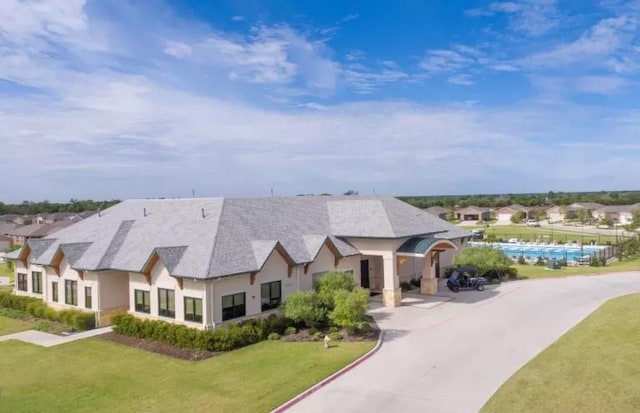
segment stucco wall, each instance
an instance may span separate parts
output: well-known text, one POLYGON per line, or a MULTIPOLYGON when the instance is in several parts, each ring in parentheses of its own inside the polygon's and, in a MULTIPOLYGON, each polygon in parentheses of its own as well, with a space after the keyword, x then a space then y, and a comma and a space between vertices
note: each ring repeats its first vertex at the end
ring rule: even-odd
POLYGON ((191 326, 202 328, 207 321, 205 288, 207 283, 201 280, 195 281, 191 279, 183 279, 183 285, 181 289, 176 278, 172 277, 162 263, 159 260, 150 272, 151 285, 148 284, 144 274, 136 273, 129 273, 129 292, 128 296, 129 304, 129 313, 142 318, 157 318, 165 321, 182 323, 191 326), (199 298, 203 300, 203 323, 188 321, 184 321, 184 297, 188 297, 199 298), (174 290, 175 304, 175 318, 159 316, 158 288, 174 290), (150 314, 140 313, 135 311, 135 290, 150 291, 150 314))
POLYGON ((99 287, 99 310, 106 311, 119 308, 129 308, 129 273, 122 271, 102 271, 97 274, 99 287))

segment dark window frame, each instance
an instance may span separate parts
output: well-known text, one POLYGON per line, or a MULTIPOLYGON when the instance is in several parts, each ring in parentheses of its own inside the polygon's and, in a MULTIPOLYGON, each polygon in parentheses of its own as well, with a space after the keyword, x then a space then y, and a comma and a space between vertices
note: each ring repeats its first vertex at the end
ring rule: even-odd
POLYGON ((90 309, 92 309, 92 287, 90 286, 85 286, 84 289, 85 304, 85 308, 90 309))
POLYGON ((171 289, 158 288, 158 315, 169 318, 175 318, 175 290, 171 289), (163 294, 166 301, 166 308, 163 309, 162 302, 163 294), (171 308, 170 302, 173 301, 173 308, 171 308), (172 300, 168 299, 173 296, 172 300))
POLYGON ((77 281, 73 280, 65 280, 65 304, 77 306, 78 305, 77 288, 77 281), (71 294, 68 293, 71 292, 71 294))
POLYGON ((42 272, 38 271, 31 271, 32 283, 32 292, 36 294, 42 294, 42 272))
POLYGON ((27 274, 25 273, 17 273, 17 290, 19 291, 23 291, 27 292, 28 290, 28 283, 27 274))
POLYGON ((59 300, 59 286, 57 281, 52 281, 51 286, 51 298, 52 302, 58 302, 59 300))
POLYGON ((274 281, 261 284, 261 311, 266 311, 277 308, 279 307, 282 301, 282 284, 281 280, 276 280, 278 281, 274 281), (265 286, 268 291, 265 298, 265 286))
POLYGON ((246 316, 246 295, 245 291, 240 293, 230 294, 221 297, 222 305, 222 321, 225 321, 246 316), (227 307, 224 306, 225 298, 231 298, 232 305, 227 307), (242 302, 240 305, 240 297, 242 297, 242 302), (238 304, 235 303, 238 302, 238 304))
POLYGON ((194 322, 203 322, 203 312, 202 299, 194 297, 184 297, 184 320, 194 322), (196 309, 197 308, 196 304, 199 300, 200 304, 200 314, 197 314, 196 309))
POLYGON ((134 289, 134 307, 135 311, 141 313, 150 314, 151 312, 150 295, 150 291, 134 289), (139 302, 138 297, 142 298, 141 302, 139 302))

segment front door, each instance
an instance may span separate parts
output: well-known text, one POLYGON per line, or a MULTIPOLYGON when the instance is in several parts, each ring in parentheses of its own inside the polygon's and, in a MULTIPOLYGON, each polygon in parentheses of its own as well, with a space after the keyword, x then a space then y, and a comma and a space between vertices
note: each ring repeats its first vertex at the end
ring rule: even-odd
POLYGON ((361 274, 361 287, 367 289, 369 288, 369 260, 362 260, 361 262, 361 266, 360 270, 361 274))

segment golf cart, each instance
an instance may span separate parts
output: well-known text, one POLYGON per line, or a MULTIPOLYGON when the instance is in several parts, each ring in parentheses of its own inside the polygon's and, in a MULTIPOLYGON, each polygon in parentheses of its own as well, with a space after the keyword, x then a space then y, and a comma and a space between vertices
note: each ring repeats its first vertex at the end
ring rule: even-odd
POLYGON ((462 289, 475 289, 479 291, 483 291, 487 282, 487 280, 483 277, 478 277, 478 272, 476 268, 467 266, 468 267, 459 267, 455 268, 447 280, 447 287, 454 292, 458 292, 462 289))

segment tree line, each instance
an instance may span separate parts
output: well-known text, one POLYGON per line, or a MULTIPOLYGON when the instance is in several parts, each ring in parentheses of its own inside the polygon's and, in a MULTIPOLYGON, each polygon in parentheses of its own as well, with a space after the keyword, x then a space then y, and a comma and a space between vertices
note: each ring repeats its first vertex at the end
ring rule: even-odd
POLYGON ((425 208, 436 206, 452 208, 456 206, 461 207, 473 206, 484 207, 502 207, 514 204, 519 204, 524 206, 557 205, 567 205, 579 202, 593 202, 605 205, 628 205, 640 203, 640 191, 612 191, 590 192, 555 192, 551 191, 547 193, 515 194, 492 194, 445 196, 403 196, 398 198, 416 207, 425 208))
POLYGON ((51 213, 66 212, 78 213, 85 211, 93 211, 102 210, 121 202, 118 200, 107 200, 101 201, 72 199, 66 203, 53 203, 46 200, 37 202, 25 201, 20 204, 5 204, 0 201, 0 215, 11 214, 25 215, 51 213))

